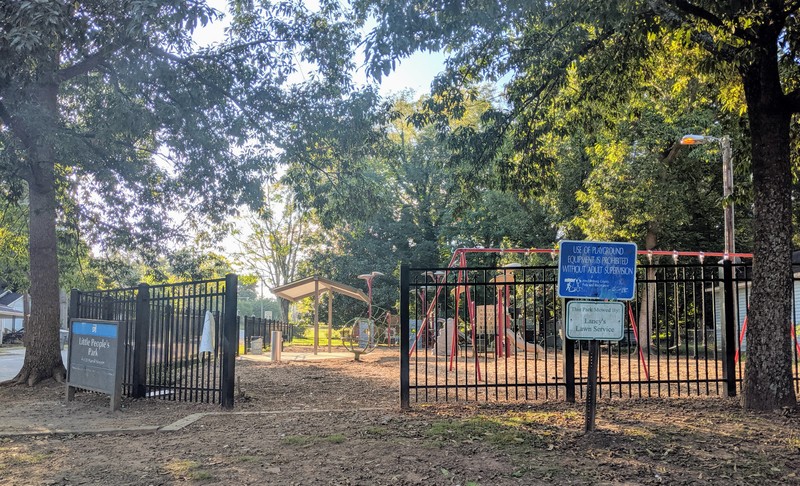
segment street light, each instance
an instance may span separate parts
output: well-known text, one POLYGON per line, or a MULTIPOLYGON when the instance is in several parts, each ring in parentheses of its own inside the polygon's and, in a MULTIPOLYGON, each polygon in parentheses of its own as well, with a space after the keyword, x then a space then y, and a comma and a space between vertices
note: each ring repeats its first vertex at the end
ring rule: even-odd
POLYGON ((367 284, 368 290, 368 297, 369 301, 368 310, 368 318, 371 319, 372 307, 372 281, 375 277, 384 275, 383 273, 374 271, 372 273, 359 275, 357 278, 365 280, 367 284))
POLYGON ((724 245, 725 259, 728 259, 735 251, 734 218, 734 205, 731 199, 733 191, 733 173, 731 155, 731 144, 729 136, 716 137, 710 136, 689 134, 682 137, 680 141, 680 145, 700 145, 710 143, 719 143, 722 152, 723 172, 723 197, 724 219, 724 245))

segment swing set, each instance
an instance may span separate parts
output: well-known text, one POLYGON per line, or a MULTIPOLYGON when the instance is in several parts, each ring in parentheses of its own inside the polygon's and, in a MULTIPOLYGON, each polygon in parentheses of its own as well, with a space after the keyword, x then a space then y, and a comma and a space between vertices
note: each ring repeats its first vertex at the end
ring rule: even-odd
MULTIPOLYGON (((502 256, 508 254, 520 254, 526 256, 534 254, 549 254, 554 261, 559 250, 555 249, 544 249, 458 248, 454 253, 447 267, 456 274, 454 306, 453 330, 449 328, 449 320, 445 320, 445 330, 444 335, 449 337, 449 362, 448 371, 452 371, 460 335, 458 321, 460 306, 465 306, 469 326, 468 337, 473 346, 473 356, 478 380, 482 381, 480 363, 476 345, 480 328, 484 333, 493 325, 492 333, 495 337, 494 352, 497 358, 508 357, 514 354, 513 345, 519 350, 537 352, 540 347, 527 342, 511 329, 511 317, 505 312, 510 306, 512 298, 511 289, 516 283, 514 272, 522 265, 514 263, 504 266, 490 282, 496 286, 495 304, 483 306, 486 316, 479 316, 475 300, 471 292, 471 286, 466 277, 468 254, 496 254, 502 256), (480 317, 484 317, 483 322, 478 322, 480 317)), ((424 287, 417 293, 425 315, 409 350, 409 357, 413 354, 422 338, 427 336, 440 298, 447 279, 447 273, 443 271, 425 273, 426 287, 429 278, 433 278, 436 291, 430 300, 424 287)), ((738 258, 752 258, 752 254, 745 253, 670 251, 640 250, 637 255, 647 257, 650 264, 655 256, 670 256, 677 262, 680 257, 698 258, 701 264, 708 257, 726 260, 738 258)), ((627 303, 629 323, 637 343, 641 343, 632 305, 627 303)), ((638 345, 638 354, 646 379, 650 380, 649 372, 642 346, 638 345)), ((746 319, 741 333, 743 338, 746 323, 746 319)))

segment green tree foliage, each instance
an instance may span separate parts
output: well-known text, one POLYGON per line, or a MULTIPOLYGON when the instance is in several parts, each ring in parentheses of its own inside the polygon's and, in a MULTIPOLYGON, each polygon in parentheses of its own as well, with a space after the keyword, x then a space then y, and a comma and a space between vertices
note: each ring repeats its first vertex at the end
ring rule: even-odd
MULTIPOLYGON (((451 104, 459 104, 460 84, 509 76, 506 92, 510 109, 496 113, 495 135, 483 136, 482 150, 496 151, 508 134, 526 174, 539 181, 555 174, 553 156, 541 149, 550 129, 541 117, 568 82, 571 71, 581 80, 581 97, 629 102, 629 93, 640 85, 633 80, 664 50, 660 38, 672 39, 689 49, 700 48, 707 54, 697 68, 720 86, 744 93, 753 183, 754 233, 754 270, 748 332, 748 357, 745 376, 745 408, 766 410, 797 402, 792 384, 790 335, 791 287, 791 215, 790 126, 793 115, 800 110, 800 79, 796 54, 800 40, 797 3, 789 1, 755 2, 719 2, 672 0, 645 2, 568 1, 560 2, 487 2, 400 0, 377 2, 363 0, 355 3, 363 16, 376 16, 377 24, 367 39, 372 73, 388 73, 395 60, 417 50, 449 49, 448 73, 437 82, 442 99, 451 104)), ((603 114, 591 113, 601 120, 603 114)))
POLYGON ((120 248, 159 248, 168 238, 198 227, 202 217, 218 223, 241 203, 259 204, 261 183, 285 139, 283 135, 297 125, 312 131, 314 99, 329 107, 345 97, 351 87, 347 80, 354 31, 348 20, 340 16, 336 2, 321 2, 318 12, 312 12, 300 2, 231 2, 233 16, 225 43, 200 48, 191 40, 194 29, 220 17, 203 2, 129 0, 65 2, 57 0, 22 0, 0 4, 0 146, 0 177, 17 185, 25 183, 29 194, 30 291, 34 304, 29 325, 25 363, 15 382, 32 384, 52 376, 61 380, 65 373, 58 348, 58 274, 56 222, 62 213, 56 198, 59 186, 74 194, 82 238, 108 250, 120 248), (181 227, 170 228, 169 209, 180 208, 188 218, 181 227), (298 66, 308 66, 304 81, 298 66))
MULTIPOLYGON (((354 179, 373 181, 359 189, 364 193, 342 209, 325 208, 320 214, 333 214, 332 219, 321 225, 321 230, 313 235, 310 258, 303 271, 318 273, 363 289, 364 283, 356 279, 356 275, 378 271, 393 278, 376 278, 373 287, 374 302, 378 307, 397 310, 397 273, 400 262, 427 268, 446 265, 454 249, 463 246, 551 246, 555 239, 555 229, 544 216, 541 207, 534 201, 523 202, 515 193, 499 190, 492 164, 477 168, 460 162, 454 149, 439 134, 425 110, 426 98, 417 101, 401 98, 394 102, 392 121, 384 125, 385 142, 375 146, 372 153, 362 161, 361 172, 354 174, 354 179), (362 202, 370 208, 369 214, 351 206, 362 202)), ((447 120, 448 127, 476 129, 481 123, 481 116, 490 106, 485 92, 456 117, 447 120)), ((354 316, 363 312, 363 305, 338 299, 334 302, 338 311, 354 316)))
POLYGON ((8 192, 8 188, 0 186, 4 192, 0 209, 0 281, 15 290, 22 289, 27 289, 29 285, 27 272, 28 266, 27 254, 28 250, 27 227, 27 213, 22 206, 16 203, 8 192))
MULTIPOLYGON (((262 283, 270 289, 288 284, 298 278, 298 266, 306 250, 308 234, 311 228, 311 217, 298 209, 293 194, 277 185, 272 185, 269 190, 269 206, 261 211, 246 218, 246 228, 242 230, 234 229, 233 233, 238 242, 240 249, 236 256, 240 263, 251 272, 255 272, 262 283)), ((288 320, 289 301, 281 301, 281 319, 288 320)))
POLYGON ((276 299, 261 297, 261 291, 263 287, 258 276, 254 275, 239 275, 238 303, 237 307, 239 315, 263 317, 264 313, 268 311, 272 313, 273 319, 281 319, 281 307, 279 303, 276 299))

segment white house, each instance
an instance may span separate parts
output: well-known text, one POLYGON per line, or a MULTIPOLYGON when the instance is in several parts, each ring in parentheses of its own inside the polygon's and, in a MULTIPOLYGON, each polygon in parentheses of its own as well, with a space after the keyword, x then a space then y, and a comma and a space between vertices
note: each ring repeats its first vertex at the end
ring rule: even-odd
MULTIPOLYGON (((733 286, 734 294, 734 315, 737 323, 736 330, 736 338, 737 346, 741 341, 741 351, 746 352, 746 338, 742 331, 747 318, 747 312, 751 291, 751 282, 740 282, 733 286)), ((724 327, 723 322, 725 310, 724 307, 724 297, 722 285, 713 288, 714 308, 714 319, 716 339, 717 346, 721 346, 722 342, 722 335, 724 327)), ((800 272, 794 273, 793 288, 792 316, 794 327, 800 326, 800 272)), ((796 335, 795 337, 800 344, 800 335, 796 335)))
MULTIPOLYGON (((21 329, 24 325, 24 303, 23 294, 13 292, 0 285, 0 344, 2 344, 2 334, 7 331, 9 332, 21 329)), ((61 290, 59 299, 60 315, 60 327, 63 331, 68 328, 68 306, 69 298, 67 293, 61 290)))
POLYGON ((0 331, 14 331, 23 327, 23 319, 24 305, 23 294, 16 293, 9 290, 0 290, 0 331))

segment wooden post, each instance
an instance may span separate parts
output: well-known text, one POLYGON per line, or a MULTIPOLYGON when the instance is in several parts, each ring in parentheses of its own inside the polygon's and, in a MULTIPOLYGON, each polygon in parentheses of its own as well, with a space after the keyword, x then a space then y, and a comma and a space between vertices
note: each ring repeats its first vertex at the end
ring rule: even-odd
POLYGON ((314 300, 314 337, 313 354, 316 355, 318 354, 319 339, 319 311, 319 277, 315 275, 314 280, 315 285, 314 300))
POLYGON ((328 352, 332 354, 332 316, 333 310, 332 305, 334 293, 330 288, 328 291, 328 352))

